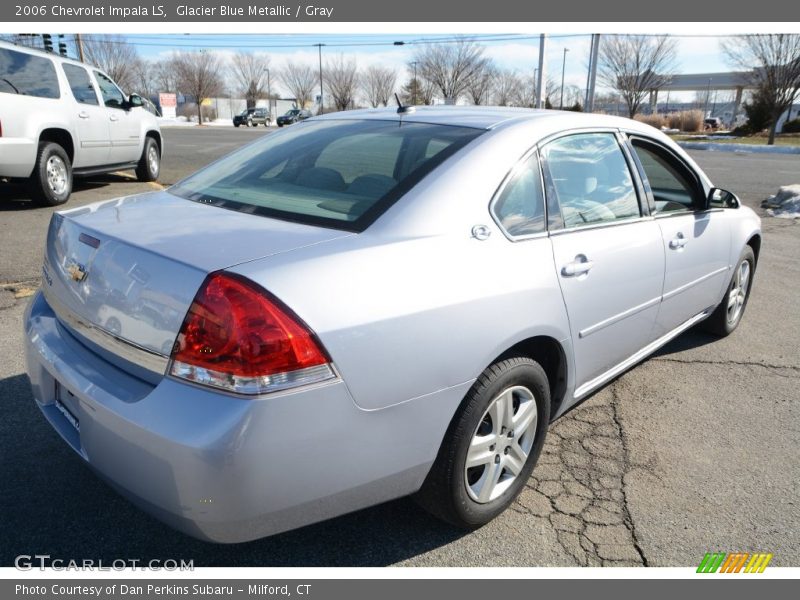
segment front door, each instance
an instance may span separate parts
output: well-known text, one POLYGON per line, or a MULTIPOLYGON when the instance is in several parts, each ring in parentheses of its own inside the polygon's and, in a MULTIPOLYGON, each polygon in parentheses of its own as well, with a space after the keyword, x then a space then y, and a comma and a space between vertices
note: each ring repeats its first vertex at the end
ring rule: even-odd
POLYGON ((725 222, 723 209, 705 209, 705 192, 697 174, 674 153, 658 142, 637 136, 631 138, 631 144, 640 165, 646 189, 653 203, 653 211, 660 230, 666 258, 662 305, 657 320, 657 332, 660 337, 701 312, 717 305, 730 278, 730 252, 731 236, 729 223, 725 222))
POLYGON ((110 131, 111 144, 110 153, 110 164, 128 163, 136 161, 140 158, 140 141, 139 118, 135 111, 129 108, 125 96, 114 82, 102 72, 94 70, 94 75, 102 96, 106 110, 110 131))

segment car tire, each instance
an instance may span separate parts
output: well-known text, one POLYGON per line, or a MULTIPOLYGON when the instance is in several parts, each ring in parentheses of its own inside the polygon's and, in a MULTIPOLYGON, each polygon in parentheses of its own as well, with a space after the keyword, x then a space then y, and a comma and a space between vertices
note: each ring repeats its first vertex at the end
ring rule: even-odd
POLYGON ((39 143, 35 165, 31 176, 28 181, 29 192, 34 202, 42 206, 56 206, 66 203, 70 196, 73 182, 71 161, 62 146, 56 143, 44 141, 39 143))
POLYGON ((238 128, 241 125, 238 123, 234 123, 234 127, 238 128))
POLYGON ((283 125, 282 123, 278 123, 277 125, 279 128, 284 126, 283 125))
POLYGON ((740 323, 749 299, 756 264, 753 249, 748 245, 744 249, 738 261, 730 282, 721 301, 709 317, 701 323, 701 327, 707 331, 721 337, 729 336, 740 323))
POLYGON ((158 145, 155 139, 151 137, 146 137, 141 158, 135 170, 136 175, 138 180, 142 182, 149 182, 156 181, 160 173, 160 153, 158 145))
POLYGON ((550 417, 550 394, 547 376, 539 363, 527 357, 515 356, 496 361, 482 373, 465 397, 448 429, 436 459, 420 490, 414 498, 422 507, 435 516, 460 528, 472 529, 486 524, 505 510, 521 492, 528 480, 543 446, 550 417), (467 467, 468 457, 475 466, 467 467), (521 425, 524 431, 513 430, 521 425))

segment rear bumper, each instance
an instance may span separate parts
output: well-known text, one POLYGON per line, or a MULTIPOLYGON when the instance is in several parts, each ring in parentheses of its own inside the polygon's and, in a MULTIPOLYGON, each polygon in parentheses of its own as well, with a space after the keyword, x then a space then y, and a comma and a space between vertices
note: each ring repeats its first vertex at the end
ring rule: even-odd
POLYGON ((37 143, 33 140, 25 138, 6 138, 0 137, 0 177, 26 178, 30 176, 33 170, 36 159, 37 147, 37 143))
POLYGON ((49 422, 82 459, 121 493, 164 522, 195 537, 216 542, 239 542, 260 538, 412 493, 421 486, 450 420, 467 387, 459 386, 381 411, 363 411, 356 406, 342 381, 259 399, 242 399, 165 378, 154 386, 127 374, 88 349, 57 320, 41 293, 36 294, 26 313, 27 366, 36 402, 49 422), (78 430, 62 412, 65 406, 79 423, 78 430), (60 389, 62 411, 56 405, 56 387, 60 389))

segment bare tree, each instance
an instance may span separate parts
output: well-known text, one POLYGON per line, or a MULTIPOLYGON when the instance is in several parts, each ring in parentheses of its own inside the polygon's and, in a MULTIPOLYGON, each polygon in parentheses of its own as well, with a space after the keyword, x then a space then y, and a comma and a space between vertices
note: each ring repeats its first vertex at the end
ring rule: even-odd
POLYGON ((160 90, 157 89, 156 80, 154 76, 154 62, 139 58, 131 64, 132 74, 132 79, 131 90, 148 99, 160 90))
POLYGON ((343 53, 336 57, 326 60, 324 72, 324 81, 332 98, 337 110, 341 111, 346 110, 353 104, 359 85, 359 76, 355 59, 345 59, 343 53))
POLYGON ((472 77, 467 87, 466 92, 469 99, 474 105, 482 105, 491 102, 491 93, 495 76, 496 70, 488 60, 482 70, 472 77))
POLYGON ((521 83, 519 76, 515 71, 508 69, 500 69, 495 72, 493 80, 493 93, 494 103, 498 106, 511 106, 519 95, 519 90, 521 83))
POLYGON ((235 84, 244 95, 247 108, 253 108, 259 99, 264 97, 267 83, 267 74, 270 62, 268 57, 257 56, 250 52, 237 52, 231 58, 231 65, 232 75, 235 84))
POLYGON ((96 65, 109 76, 123 89, 127 91, 135 83, 134 66, 138 59, 137 49, 121 35, 111 35, 91 34, 83 37, 83 49, 86 62, 96 65))
POLYGON ((610 35, 603 38, 598 65, 598 73, 601 81, 611 88, 619 92, 626 103, 630 119, 636 115, 647 94, 664 86, 672 77, 676 61, 676 41, 666 35, 610 35))
POLYGON ((434 85, 441 93, 446 104, 455 104, 459 97, 463 95, 474 79, 482 73, 489 60, 484 55, 484 47, 466 38, 463 38, 452 44, 427 44, 421 47, 414 56, 421 77, 434 85))
POLYGON ((178 87, 177 77, 174 62, 174 57, 170 57, 151 62, 152 74, 152 78, 157 92, 176 92, 178 87))
POLYGON ((756 86, 759 100, 770 115, 768 145, 774 145, 777 125, 780 116, 791 106, 800 88, 800 34, 755 34, 738 36, 722 44, 723 49, 733 63, 742 68, 749 70, 751 82, 756 86))
POLYGON ((179 89, 184 93, 193 96, 197 104, 198 123, 203 124, 202 110, 203 101, 221 95, 224 91, 224 86, 222 74, 223 62, 218 54, 205 51, 186 52, 177 52, 172 60, 175 70, 179 89))
POLYGON ((279 76, 281 81, 295 99, 297 104, 298 108, 303 108, 311 101, 313 91, 318 81, 316 73, 309 65, 287 61, 279 76))
POLYGON ((397 71, 388 67, 384 67, 377 65, 372 65, 366 69, 361 79, 361 83, 362 91, 370 105, 376 109, 379 105, 387 106, 394 90, 397 78, 397 71))

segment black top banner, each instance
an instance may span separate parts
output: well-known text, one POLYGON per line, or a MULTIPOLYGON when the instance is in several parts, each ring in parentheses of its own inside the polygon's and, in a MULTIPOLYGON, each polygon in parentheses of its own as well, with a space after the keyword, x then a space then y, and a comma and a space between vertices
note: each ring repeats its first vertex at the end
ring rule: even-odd
POLYGON ((430 0, 398 0, 393 2, 370 0, 322 0, 310 3, 252 0, 155 0, 151 3, 134 0, 11 0, 0 5, 0 22, 107 22, 120 21, 153 22, 405 22, 630 22, 657 21, 682 22, 707 22, 711 34, 716 24, 722 22, 782 22, 800 21, 800 3, 775 0, 713 2, 709 0, 671 0, 667 2, 643 2, 639 0, 618 0, 555 2, 536 0, 455 0, 434 2, 430 0))

